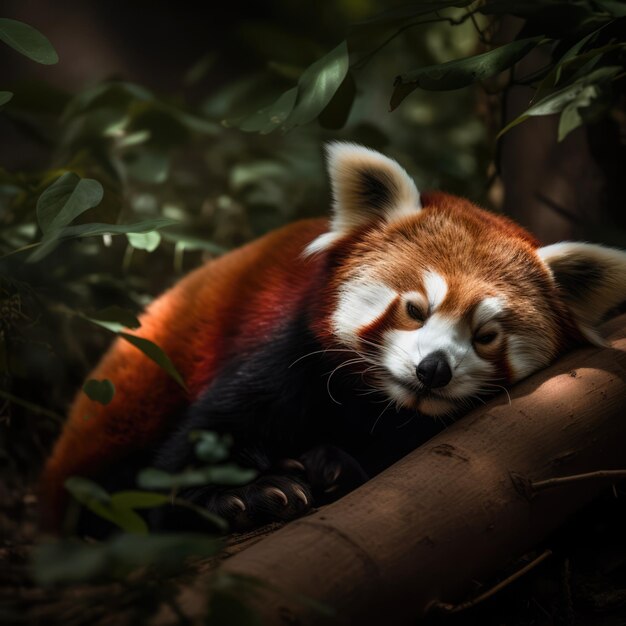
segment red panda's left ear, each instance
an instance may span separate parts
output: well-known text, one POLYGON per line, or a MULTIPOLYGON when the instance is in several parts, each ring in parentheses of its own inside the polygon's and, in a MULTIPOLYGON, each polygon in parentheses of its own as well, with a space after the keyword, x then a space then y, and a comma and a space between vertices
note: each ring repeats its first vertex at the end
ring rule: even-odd
POLYGON ((537 249, 538 254, 547 265, 559 287, 565 301, 574 315, 581 331, 594 344, 605 345, 596 328, 612 309, 626 301, 626 252, 596 244, 564 242, 537 249))
POLYGON ((389 221, 421 210, 420 195, 412 179, 398 163, 380 153, 356 144, 344 142, 333 142, 326 146, 328 170, 333 196, 333 209, 330 232, 323 235, 310 244, 307 251, 311 253, 325 249, 335 240, 355 229, 374 221, 389 221))

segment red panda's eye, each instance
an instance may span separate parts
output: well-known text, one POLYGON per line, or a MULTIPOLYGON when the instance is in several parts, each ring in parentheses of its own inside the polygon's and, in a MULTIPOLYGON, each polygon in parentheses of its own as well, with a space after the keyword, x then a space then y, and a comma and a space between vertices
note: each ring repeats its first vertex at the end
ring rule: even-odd
POLYGON ((420 309, 411 302, 407 302, 407 312, 410 317, 415 320, 421 322, 425 321, 425 316, 422 310, 420 309))
POLYGON ((483 345, 487 345, 493 342, 497 338, 498 334, 497 332, 488 332, 476 335, 473 342, 483 345))

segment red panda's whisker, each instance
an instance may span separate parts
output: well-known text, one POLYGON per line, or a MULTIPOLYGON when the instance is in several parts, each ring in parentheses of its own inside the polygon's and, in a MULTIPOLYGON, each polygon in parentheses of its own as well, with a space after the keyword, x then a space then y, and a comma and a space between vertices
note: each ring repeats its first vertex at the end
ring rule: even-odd
POLYGON ((328 394, 331 399, 334 402, 340 405, 343 403, 337 401, 334 397, 331 392, 330 387, 331 380, 333 376, 338 370, 348 366, 363 362, 366 360, 361 357, 357 357, 359 358, 350 359, 342 363, 333 369, 329 374, 328 379, 326 385, 328 394))
POLYGON ((391 406, 395 401, 394 399, 391 399, 386 405, 376 419, 370 431, 370 435, 372 435, 378 423, 382 416, 391 406))
POLYGON ((302 356, 293 361, 288 367, 289 368, 296 364, 300 361, 308 357, 318 354, 325 354, 328 352, 349 352, 359 354, 359 353, 352 349, 327 348, 327 349, 313 351, 302 356))

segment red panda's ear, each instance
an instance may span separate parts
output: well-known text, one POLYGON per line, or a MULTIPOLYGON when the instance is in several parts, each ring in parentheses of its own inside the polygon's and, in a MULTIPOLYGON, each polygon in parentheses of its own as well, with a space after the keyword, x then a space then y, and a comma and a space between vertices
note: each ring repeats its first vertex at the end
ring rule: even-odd
POLYGON ((604 346, 604 342, 595 328, 612 309, 626 301, 626 252, 594 244, 569 242, 565 242, 538 248, 538 254, 547 265, 560 289, 565 300, 577 321, 581 331, 592 343, 604 346))
POLYGON ((375 151, 356 144, 344 142, 333 142, 326 146, 328 170, 333 196, 333 212, 331 220, 331 230, 314 241, 308 248, 308 252, 315 252, 325 249, 335 240, 353 230, 373 221, 383 220, 389 221, 402 216, 417 212, 421 209, 420 195, 412 179, 397 162, 375 151))

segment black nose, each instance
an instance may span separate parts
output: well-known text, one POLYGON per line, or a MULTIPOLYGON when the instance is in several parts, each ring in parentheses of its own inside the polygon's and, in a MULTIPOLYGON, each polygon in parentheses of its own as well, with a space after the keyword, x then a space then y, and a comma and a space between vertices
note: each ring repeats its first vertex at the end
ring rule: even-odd
POLYGON ((443 387, 449 383, 452 377, 452 373, 444 353, 439 351, 434 352, 423 359, 419 364, 416 369, 417 378, 426 388, 430 389, 443 387))

